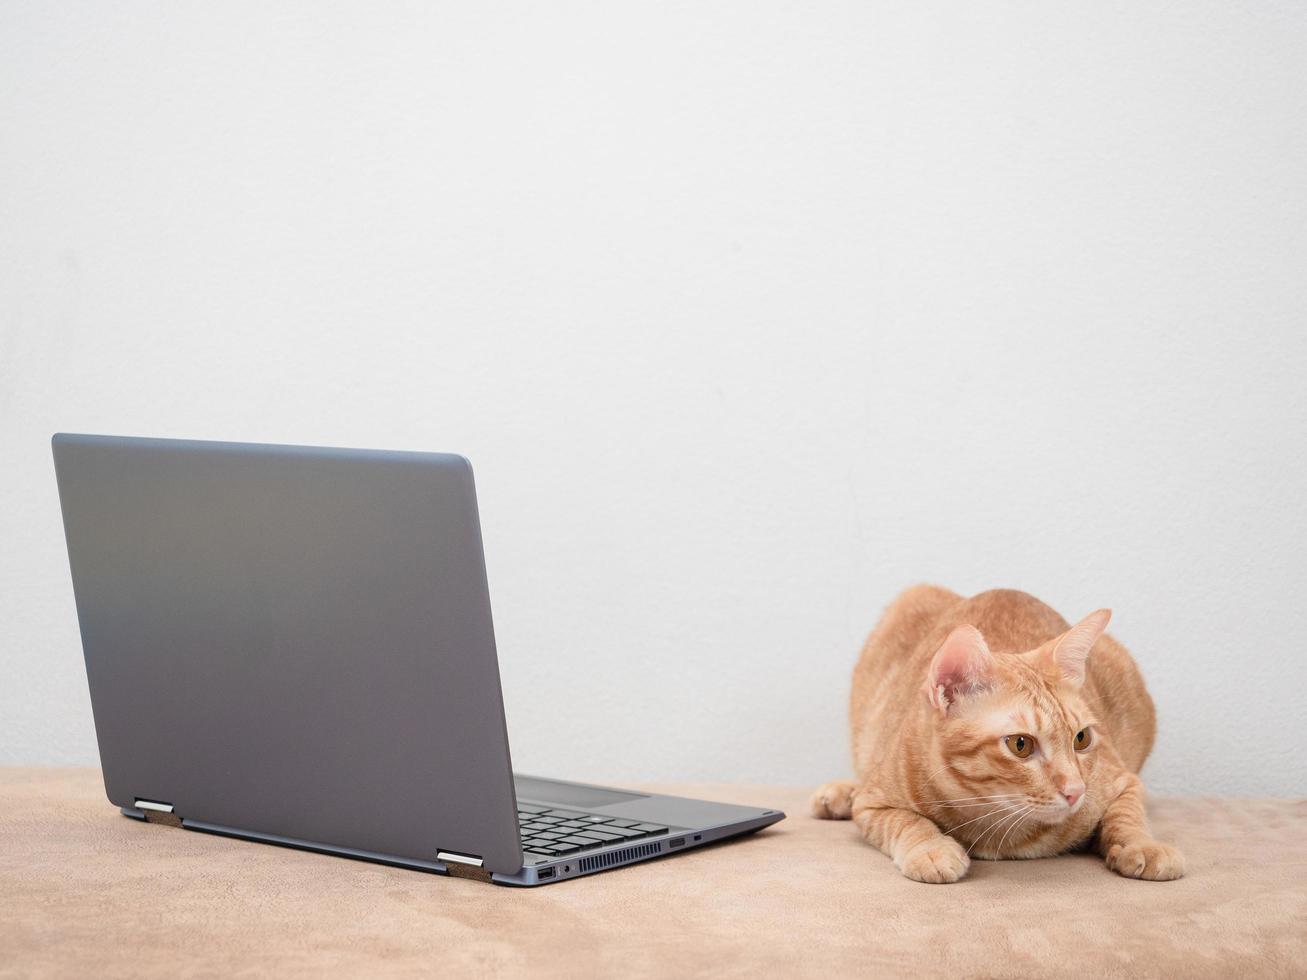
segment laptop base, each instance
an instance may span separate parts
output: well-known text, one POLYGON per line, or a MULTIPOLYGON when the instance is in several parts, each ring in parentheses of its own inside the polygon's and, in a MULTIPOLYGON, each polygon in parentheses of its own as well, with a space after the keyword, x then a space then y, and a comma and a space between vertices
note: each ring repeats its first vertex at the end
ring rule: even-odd
POLYGON ((513 887, 533 887, 568 880, 691 850, 696 847, 751 833, 784 819, 783 812, 727 804, 523 776, 514 777, 520 788, 545 791, 536 798, 520 797, 519 805, 556 811, 566 799, 569 812, 595 817, 594 827, 601 828, 609 821, 628 821, 636 817, 667 824, 665 831, 629 841, 607 843, 556 857, 527 851, 523 865, 515 874, 492 872, 459 860, 422 860, 222 825, 188 817, 162 819, 152 806, 119 808, 128 817, 221 836, 300 849, 513 887), (603 804, 583 808, 574 801, 581 799, 603 804), (668 814, 682 819, 667 822, 668 814))

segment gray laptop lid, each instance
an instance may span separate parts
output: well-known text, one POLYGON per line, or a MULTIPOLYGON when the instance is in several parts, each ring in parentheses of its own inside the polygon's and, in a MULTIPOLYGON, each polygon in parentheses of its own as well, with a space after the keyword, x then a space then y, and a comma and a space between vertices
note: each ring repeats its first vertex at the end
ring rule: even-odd
POLYGON ((426 862, 443 850, 482 857, 487 870, 511 874, 522 866, 512 775, 472 474, 468 462, 457 456, 59 434, 52 443, 106 792, 115 805, 131 807, 138 798, 170 804, 185 819, 426 862))

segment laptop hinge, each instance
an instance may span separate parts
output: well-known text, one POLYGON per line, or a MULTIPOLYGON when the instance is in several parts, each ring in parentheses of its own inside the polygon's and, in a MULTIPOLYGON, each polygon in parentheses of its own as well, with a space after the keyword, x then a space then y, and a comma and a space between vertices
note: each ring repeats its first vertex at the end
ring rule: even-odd
POLYGON ((483 866, 483 859, 478 856, 462 854, 456 852, 438 851, 437 859, 446 862, 454 862, 479 868, 483 866))
POLYGON ((147 822, 176 827, 182 827, 182 819, 175 812, 172 804, 142 799, 136 799, 134 804, 137 809, 142 811, 147 822))
POLYGON ((491 874, 483 869, 483 859, 478 856, 446 851, 438 851, 437 859, 445 863, 447 872, 450 876, 468 878, 485 882, 491 881, 491 874))

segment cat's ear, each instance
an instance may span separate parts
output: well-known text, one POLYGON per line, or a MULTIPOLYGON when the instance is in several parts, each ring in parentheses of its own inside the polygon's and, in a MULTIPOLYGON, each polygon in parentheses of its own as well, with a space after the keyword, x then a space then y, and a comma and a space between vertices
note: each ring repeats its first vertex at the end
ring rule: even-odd
POLYGON ((1051 665, 1065 683, 1078 688, 1084 681, 1086 660, 1094 644, 1106 629, 1111 617, 1111 610, 1101 609, 1088 615, 1059 638, 1050 650, 1051 665))
POLYGON ((994 664, 993 658, 980 631, 969 625, 962 625, 953 629, 934 656, 924 688, 928 700, 935 709, 943 713, 961 696, 985 689, 991 682, 994 664))

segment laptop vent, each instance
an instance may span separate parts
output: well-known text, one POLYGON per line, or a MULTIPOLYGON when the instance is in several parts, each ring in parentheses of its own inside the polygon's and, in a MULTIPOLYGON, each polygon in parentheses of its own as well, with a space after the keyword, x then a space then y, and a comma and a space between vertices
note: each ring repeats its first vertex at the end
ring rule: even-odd
POLYGON ((661 843, 651 843, 631 847, 616 851, 603 853, 581 859, 579 869, 582 873, 594 870, 606 868, 632 860, 649 856, 659 853, 661 849, 661 843))

